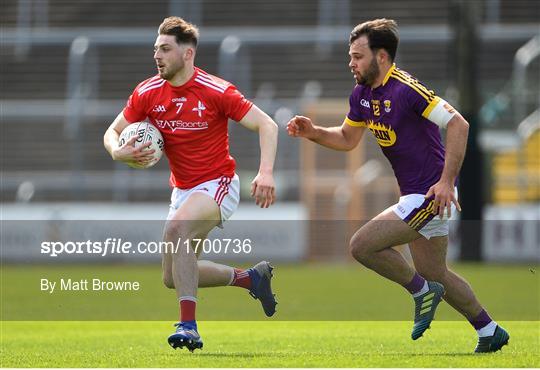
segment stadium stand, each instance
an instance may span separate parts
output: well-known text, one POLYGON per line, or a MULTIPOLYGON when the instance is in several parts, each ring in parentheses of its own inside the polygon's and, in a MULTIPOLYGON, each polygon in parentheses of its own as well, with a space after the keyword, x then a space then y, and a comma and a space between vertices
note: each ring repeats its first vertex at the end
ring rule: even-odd
MULTIPOLYGON (((0 84, 0 100, 2 108, 2 201, 13 201, 21 183, 30 181, 37 189, 33 200, 132 200, 151 201, 167 199, 169 190, 163 185, 167 178, 165 160, 144 174, 115 165, 102 147, 102 134, 138 82, 156 73, 152 58, 152 44, 156 29, 163 17, 173 13, 199 23, 202 36, 196 64, 209 72, 221 75, 225 71, 219 50, 222 40, 229 34, 245 39, 261 40, 242 43, 237 65, 246 75, 236 74, 231 78, 246 95, 274 115, 279 124, 283 124, 291 114, 300 113, 312 99, 346 99, 353 85, 347 66, 347 35, 352 25, 370 18, 383 16, 398 20, 402 31, 402 46, 397 61, 402 68, 414 74, 448 100, 455 102, 455 69, 451 51, 451 1, 435 2, 427 0, 371 2, 363 1, 336 1, 332 7, 328 1, 184 1, 120 1, 88 0, 73 2, 62 0, 44 2, 8 0, 3 3, 0 84), (73 86, 69 78, 71 41, 80 36, 89 38, 88 50, 84 57, 82 78, 78 95, 70 96, 73 86), (68 126, 68 113, 75 101, 82 104, 79 129, 68 126), (120 174, 134 181, 118 181, 120 174), (71 191, 76 184, 81 191, 71 191)), ((479 78, 483 100, 487 101, 506 86, 512 75, 513 58, 516 51, 538 31, 539 2, 522 0, 482 1, 482 40, 478 48, 479 78)), ((281 171, 282 200, 299 200, 298 181, 300 150, 282 131, 276 167, 281 171)), ((231 150, 243 172, 256 172, 258 147, 256 136, 231 124, 231 150)), ((500 113, 492 125, 494 129, 516 128, 511 109, 500 113)), ((514 170, 498 164, 497 170, 507 173, 514 170)))

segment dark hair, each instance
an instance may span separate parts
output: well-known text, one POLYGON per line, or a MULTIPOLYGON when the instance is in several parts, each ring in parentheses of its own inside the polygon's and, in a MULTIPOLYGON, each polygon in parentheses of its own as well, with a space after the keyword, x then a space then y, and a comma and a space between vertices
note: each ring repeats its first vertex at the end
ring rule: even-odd
POLYGON ((190 44, 196 47, 198 42, 199 34, 198 28, 194 25, 190 23, 179 17, 171 17, 165 18, 159 27, 158 33, 161 35, 168 35, 175 36, 176 42, 179 44, 190 44))
POLYGON ((349 44, 351 44, 357 39, 364 35, 367 36, 369 46, 372 51, 380 49, 386 50, 390 56, 392 62, 394 61, 399 41, 398 29, 397 24, 394 20, 382 18, 369 21, 357 25, 351 32, 349 40, 349 44))

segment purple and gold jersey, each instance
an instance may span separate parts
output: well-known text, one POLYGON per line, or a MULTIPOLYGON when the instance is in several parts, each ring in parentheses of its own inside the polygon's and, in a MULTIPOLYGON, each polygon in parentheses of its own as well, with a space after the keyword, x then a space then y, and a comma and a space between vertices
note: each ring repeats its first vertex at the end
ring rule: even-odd
POLYGON ((383 81, 382 85, 374 89, 364 85, 357 85, 350 96, 350 110, 345 120, 348 125, 356 127, 367 127, 375 137, 384 154, 392 165, 402 195, 413 194, 426 194, 430 187, 440 179, 444 165, 445 152, 438 126, 445 126, 456 111, 444 101, 406 72, 400 70, 393 65, 388 72, 383 81))

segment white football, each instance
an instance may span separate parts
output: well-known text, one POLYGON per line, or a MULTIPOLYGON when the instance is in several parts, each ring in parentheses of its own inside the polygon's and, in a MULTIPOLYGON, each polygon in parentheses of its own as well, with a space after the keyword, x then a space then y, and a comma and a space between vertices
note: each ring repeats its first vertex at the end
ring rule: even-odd
POLYGON ((151 142, 150 147, 146 150, 155 150, 152 161, 145 166, 133 163, 128 163, 129 166, 138 169, 151 167, 157 163, 163 155, 164 145, 164 141, 162 136, 158 129, 155 126, 148 122, 137 122, 129 125, 123 130, 119 138, 119 146, 123 145, 131 138, 136 135, 138 138, 133 145, 136 147, 140 146, 144 143, 151 142))

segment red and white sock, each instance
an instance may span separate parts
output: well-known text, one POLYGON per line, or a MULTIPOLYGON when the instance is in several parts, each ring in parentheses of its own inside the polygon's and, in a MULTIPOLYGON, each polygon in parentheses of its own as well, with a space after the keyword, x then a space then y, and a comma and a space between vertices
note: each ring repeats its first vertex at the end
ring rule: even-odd
POLYGON ((235 286, 242 287, 246 289, 250 289, 251 287, 251 278, 249 274, 248 270, 243 270, 235 268, 233 270, 233 276, 232 280, 230 284, 231 286, 235 286))

